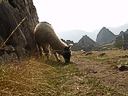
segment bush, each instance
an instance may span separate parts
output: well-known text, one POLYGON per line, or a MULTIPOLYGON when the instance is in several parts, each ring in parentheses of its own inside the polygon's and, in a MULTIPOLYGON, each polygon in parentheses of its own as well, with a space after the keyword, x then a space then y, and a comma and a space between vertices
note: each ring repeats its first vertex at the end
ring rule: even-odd
POLYGON ((118 40, 120 41, 116 41, 114 44, 115 47, 119 49, 121 49, 123 46, 123 40, 118 40))

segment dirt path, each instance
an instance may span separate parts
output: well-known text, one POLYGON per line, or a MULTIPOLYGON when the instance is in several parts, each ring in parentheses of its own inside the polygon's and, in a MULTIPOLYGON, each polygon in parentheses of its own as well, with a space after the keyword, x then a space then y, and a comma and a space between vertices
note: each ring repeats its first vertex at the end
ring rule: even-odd
POLYGON ((82 54, 76 54, 72 56, 72 60, 75 64, 76 62, 76 64, 80 70, 81 71, 85 74, 90 77, 95 77, 99 79, 100 79, 100 81, 106 85, 109 85, 115 87, 118 92, 120 93, 127 94, 128 96, 128 71, 122 71, 116 70, 111 68, 110 65, 106 64, 101 64, 98 62, 91 61, 84 58, 81 57, 83 57, 82 54))

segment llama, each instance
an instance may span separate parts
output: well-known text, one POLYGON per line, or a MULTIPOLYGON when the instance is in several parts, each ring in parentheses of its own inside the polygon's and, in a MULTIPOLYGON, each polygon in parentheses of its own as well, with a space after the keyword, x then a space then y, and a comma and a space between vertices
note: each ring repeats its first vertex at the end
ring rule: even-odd
POLYGON ((48 59, 50 59, 50 47, 53 51, 53 53, 57 60, 58 61, 60 61, 57 55, 57 53, 63 56, 63 57, 65 61, 66 62, 70 62, 71 52, 71 48, 72 44, 67 45, 67 44, 60 40, 56 34, 51 24, 50 24, 46 22, 40 22, 40 24, 39 22, 35 28, 34 32, 36 41, 39 49, 40 55, 42 55, 42 51, 41 47, 42 47, 44 52, 48 59))

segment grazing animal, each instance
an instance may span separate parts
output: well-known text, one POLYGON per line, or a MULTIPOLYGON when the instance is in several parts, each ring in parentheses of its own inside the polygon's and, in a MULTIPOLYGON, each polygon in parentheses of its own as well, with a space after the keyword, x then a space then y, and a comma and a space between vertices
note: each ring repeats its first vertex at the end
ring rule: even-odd
POLYGON ((50 59, 50 55, 49 51, 50 53, 50 47, 53 51, 53 53, 57 60, 58 61, 60 61, 57 55, 57 53, 61 55, 62 55, 65 60, 65 62, 70 62, 71 50, 71 48, 72 44, 67 45, 67 44, 61 41, 56 34, 52 26, 50 26, 52 25, 46 22, 40 22, 40 24, 39 22, 35 28, 34 32, 36 41, 39 49, 40 55, 42 55, 42 51, 41 47, 42 47, 44 52, 48 59, 50 59))

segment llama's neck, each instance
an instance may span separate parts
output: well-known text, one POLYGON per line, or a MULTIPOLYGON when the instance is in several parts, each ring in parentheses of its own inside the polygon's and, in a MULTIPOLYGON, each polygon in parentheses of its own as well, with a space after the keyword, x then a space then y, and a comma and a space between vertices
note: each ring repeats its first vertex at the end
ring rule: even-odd
POLYGON ((62 54, 64 50, 64 49, 67 45, 67 44, 63 42, 59 39, 57 40, 52 41, 52 44, 50 44, 51 46, 57 53, 62 54))

